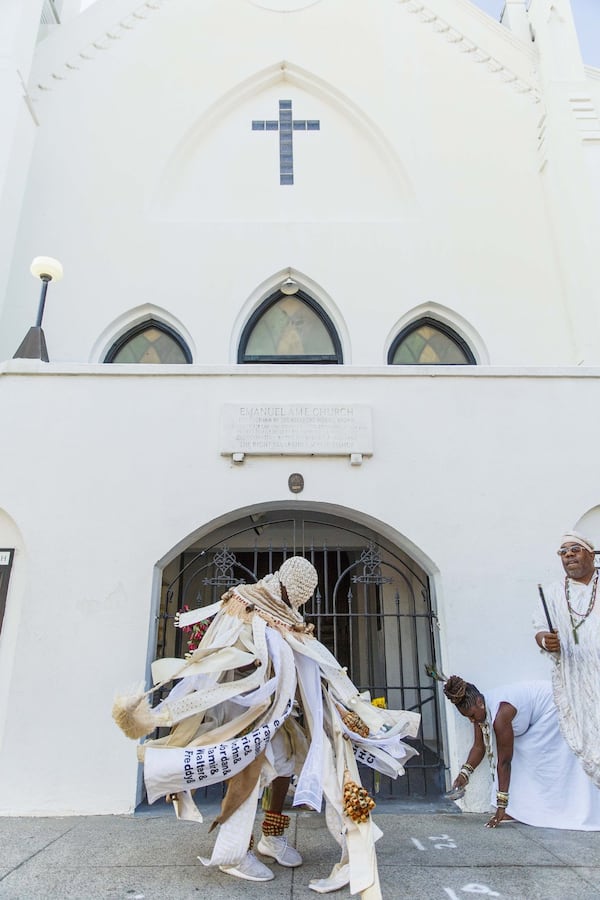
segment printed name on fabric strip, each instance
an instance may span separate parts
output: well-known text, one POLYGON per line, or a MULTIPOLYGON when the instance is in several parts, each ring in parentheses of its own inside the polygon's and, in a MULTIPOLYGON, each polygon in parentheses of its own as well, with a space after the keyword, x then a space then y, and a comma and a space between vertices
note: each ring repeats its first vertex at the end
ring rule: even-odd
POLYGON ((247 767, 252 761, 264 751, 274 735, 291 711, 293 703, 289 702, 281 717, 263 725, 247 735, 207 747, 186 748, 147 748, 144 764, 144 776, 149 803, 153 803, 157 799, 169 793, 179 792, 217 783, 230 778, 247 767))
POLYGON ((371 747, 367 748, 358 746, 352 742, 352 747, 355 759, 359 762, 385 775, 395 779, 400 775, 404 774, 404 767, 400 761, 396 760, 391 756, 380 749, 371 747))

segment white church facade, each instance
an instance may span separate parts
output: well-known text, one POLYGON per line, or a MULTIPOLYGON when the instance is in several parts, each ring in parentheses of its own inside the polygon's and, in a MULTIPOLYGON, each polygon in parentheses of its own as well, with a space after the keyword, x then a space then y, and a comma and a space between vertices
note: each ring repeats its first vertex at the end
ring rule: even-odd
MULTIPOLYGON (((549 675, 531 636, 538 583, 560 573, 556 541, 574 525, 600 544, 597 413, 600 378, 600 71, 582 64, 569 0, 507 0, 502 23, 463 0, 98 0, 94 3, 6 0, 0 11, 2 142, 0 149, 0 413, 3 426, 0 487, 0 816, 130 813, 144 797, 134 748, 111 721, 115 691, 137 685, 154 657, 186 652, 172 625, 177 609, 210 604, 235 581, 254 581, 294 552, 313 559, 321 581, 306 614, 361 688, 423 715, 418 757, 401 784, 384 783, 382 796, 439 797, 469 744, 469 725, 446 709, 424 667, 429 662, 484 686, 549 675), (30 260, 42 256, 62 262, 63 278, 31 279, 30 260), (35 759, 35 782, 23 775, 35 759)), ((467 809, 487 808, 483 772, 467 809)))

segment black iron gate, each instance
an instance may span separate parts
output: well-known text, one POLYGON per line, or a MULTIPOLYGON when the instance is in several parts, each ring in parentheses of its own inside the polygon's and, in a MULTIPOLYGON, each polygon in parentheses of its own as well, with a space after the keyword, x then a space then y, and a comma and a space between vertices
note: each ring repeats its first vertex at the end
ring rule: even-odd
POLYGON ((366 787, 382 800, 409 796, 413 799, 438 796, 444 789, 444 765, 439 711, 434 684, 425 672, 424 664, 436 660, 436 619, 431 603, 427 575, 409 556, 373 533, 330 516, 310 518, 271 512, 251 516, 210 536, 210 540, 185 551, 165 570, 157 632, 157 657, 184 655, 190 636, 172 626, 177 610, 211 605, 232 585, 253 582, 278 569, 286 557, 299 553, 310 559, 319 574, 318 588, 304 611, 305 619, 314 623, 316 636, 331 650, 361 691, 369 691, 372 699, 381 697, 389 707, 418 711, 423 718, 419 737, 410 742, 420 754, 408 762, 406 776, 395 781, 364 767, 360 772, 366 787))

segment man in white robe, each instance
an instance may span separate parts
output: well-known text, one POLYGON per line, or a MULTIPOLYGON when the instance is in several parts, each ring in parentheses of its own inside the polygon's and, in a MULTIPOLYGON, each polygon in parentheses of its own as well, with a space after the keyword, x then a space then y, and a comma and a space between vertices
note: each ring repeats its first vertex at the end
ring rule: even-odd
POLYGON ((554 698, 558 711, 561 730, 566 741, 580 760, 585 771, 595 784, 600 788, 600 598, 597 603, 598 570, 595 566, 594 546, 589 539, 575 532, 568 532, 562 537, 558 551, 566 575, 563 579, 544 588, 543 593, 547 609, 547 617, 541 605, 534 618, 535 638, 541 650, 549 655, 553 663, 552 679, 554 698))

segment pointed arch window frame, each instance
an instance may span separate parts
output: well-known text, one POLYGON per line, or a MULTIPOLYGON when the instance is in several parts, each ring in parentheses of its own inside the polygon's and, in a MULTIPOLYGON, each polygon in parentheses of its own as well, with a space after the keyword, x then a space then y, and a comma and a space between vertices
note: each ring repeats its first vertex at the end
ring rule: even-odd
POLYGON ((242 331, 239 342, 237 360, 238 364, 308 364, 343 365, 343 354, 341 342, 333 321, 317 301, 300 288, 293 296, 305 303, 320 319, 333 345, 334 354, 273 355, 269 354, 250 356, 246 353, 247 346, 255 327, 266 312, 282 299, 286 299, 288 295, 279 290, 268 296, 254 311, 248 319, 242 331))
POLYGON ((185 358, 185 364, 191 364, 193 360, 192 354, 186 342, 179 332, 161 320, 154 318, 148 318, 137 323, 128 329, 116 340, 112 344, 105 356, 104 361, 105 364, 110 364, 114 362, 115 358, 128 342, 145 331, 151 328, 156 328, 174 340, 180 348, 185 358))
POLYGON ((398 333, 390 347, 387 359, 389 365, 412 365, 416 366, 425 365, 452 366, 457 365, 477 365, 477 361, 473 352, 467 342, 448 324, 432 316, 423 316, 410 322, 398 333), (457 345, 467 359, 467 363, 394 363, 393 358, 400 344, 415 331, 424 326, 429 326, 442 333, 457 345))

